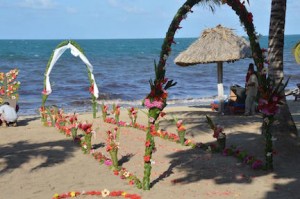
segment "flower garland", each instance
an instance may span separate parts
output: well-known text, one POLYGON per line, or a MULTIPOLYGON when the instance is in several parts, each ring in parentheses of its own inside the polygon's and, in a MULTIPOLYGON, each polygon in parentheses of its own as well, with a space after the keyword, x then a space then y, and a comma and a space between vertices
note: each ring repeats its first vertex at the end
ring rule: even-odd
POLYGON ((110 191, 106 189, 105 189, 101 191, 84 191, 80 192, 76 191, 66 192, 68 193, 58 194, 56 192, 52 198, 52 199, 56 199, 71 198, 76 197, 81 195, 84 196, 101 196, 104 198, 108 196, 111 197, 122 197, 132 199, 141 199, 141 196, 140 196, 136 194, 130 194, 124 191, 110 191))
POLYGON ((237 158, 243 163, 251 166, 251 168, 255 170, 264 169, 263 162, 255 157, 251 155, 247 155, 249 154, 247 152, 237 148, 238 147, 233 146, 229 146, 231 147, 225 148, 222 152, 222 154, 225 156, 233 156, 237 158))
POLYGON ((142 187, 141 181, 134 175, 131 173, 125 168, 124 167, 116 169, 113 165, 113 164, 112 160, 107 157, 100 152, 93 152, 92 154, 95 160, 97 160, 100 164, 104 164, 110 168, 112 170, 113 170, 114 175, 119 176, 120 176, 120 179, 127 180, 130 186, 135 184, 137 188, 141 189, 142 187))

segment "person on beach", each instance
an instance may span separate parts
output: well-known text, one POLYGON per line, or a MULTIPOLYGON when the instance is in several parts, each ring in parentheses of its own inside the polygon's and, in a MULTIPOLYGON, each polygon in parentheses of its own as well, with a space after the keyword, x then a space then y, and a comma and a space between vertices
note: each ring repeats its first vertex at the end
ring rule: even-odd
POLYGON ((2 126, 5 127, 10 124, 13 124, 13 126, 16 126, 17 119, 18 117, 16 111, 13 107, 10 106, 8 102, 6 102, 1 106, 0 107, 0 119, 2 123, 2 126))
POLYGON ((258 90, 258 80, 254 70, 254 65, 251 63, 250 62, 246 78, 246 91, 245 110, 245 114, 243 114, 247 116, 250 115, 255 114, 255 102, 258 90))

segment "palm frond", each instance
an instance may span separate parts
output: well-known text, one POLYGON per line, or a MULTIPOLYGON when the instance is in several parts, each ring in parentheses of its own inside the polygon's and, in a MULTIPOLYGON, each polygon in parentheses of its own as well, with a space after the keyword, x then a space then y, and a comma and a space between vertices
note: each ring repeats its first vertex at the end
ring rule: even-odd
POLYGON ((205 7, 207 6, 211 11, 212 12, 214 13, 215 12, 215 8, 216 6, 220 6, 221 4, 221 0, 203 0, 199 1, 199 3, 200 4, 204 7, 205 7))

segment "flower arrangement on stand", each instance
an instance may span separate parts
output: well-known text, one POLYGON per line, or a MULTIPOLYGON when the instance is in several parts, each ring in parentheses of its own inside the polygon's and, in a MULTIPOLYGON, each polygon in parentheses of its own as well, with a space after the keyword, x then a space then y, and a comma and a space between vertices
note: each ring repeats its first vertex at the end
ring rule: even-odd
POLYGON ((86 122, 85 123, 81 123, 78 125, 78 129, 82 130, 84 133, 84 135, 82 139, 81 140, 81 146, 84 153, 86 154, 90 153, 92 146, 91 142, 92 134, 95 132, 92 129, 92 124, 90 124, 86 122))
POLYGON ((213 136, 213 137, 217 139, 218 146, 219 150, 223 150, 226 146, 226 134, 222 131, 225 129, 219 125, 215 125, 212 120, 211 118, 206 115, 206 118, 209 125, 212 130, 214 131, 213 136))
POLYGON ((15 100, 17 101, 19 98, 19 96, 18 91, 20 86, 20 82, 18 81, 16 81, 16 79, 19 73, 19 71, 18 69, 14 69, 12 70, 11 70, 5 74, 5 73, 0 72, 0 97, 1 99, 4 98, 15 100))
POLYGON ((106 141, 106 151, 110 154, 114 170, 119 170, 118 159, 117 154, 118 156, 119 142, 120 131, 118 127, 116 127, 113 131, 113 132, 109 130, 106 132, 108 137, 106 141))
POLYGON ((68 120, 69 125, 68 128, 70 131, 73 139, 74 141, 77 137, 78 124, 78 114, 74 113, 73 115, 69 115, 68 120))
POLYGON ((101 108, 103 121, 105 122, 108 114, 108 109, 109 107, 107 105, 103 104, 102 103, 101 108))
POLYGON ((136 108, 132 107, 128 109, 128 114, 131 121, 131 124, 134 128, 136 125, 136 124, 138 109, 136 108))
POLYGON ((112 114, 114 114, 115 118, 116 125, 117 124, 119 123, 120 111, 120 106, 115 104, 113 104, 113 105, 112 109, 113 107, 112 114))
POLYGON ((174 121, 176 125, 177 129, 177 133, 179 137, 179 142, 182 144, 180 145, 184 145, 185 141, 186 129, 184 125, 183 124, 183 120, 178 120, 178 118, 174 118, 174 121))

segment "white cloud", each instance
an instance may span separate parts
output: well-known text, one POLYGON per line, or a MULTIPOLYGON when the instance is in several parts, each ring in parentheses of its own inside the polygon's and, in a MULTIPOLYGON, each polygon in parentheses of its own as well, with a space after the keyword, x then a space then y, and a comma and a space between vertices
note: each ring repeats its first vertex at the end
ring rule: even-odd
POLYGON ((35 9, 52 9, 56 7, 54 6, 58 5, 52 0, 24 0, 20 2, 19 1, 18 6, 23 7, 35 9))
MULTIPOLYGON (((135 5, 129 5, 129 3, 124 4, 124 1, 122 2, 118 0, 108 0, 108 4, 113 7, 120 9, 128 13, 143 13, 145 12, 144 9, 139 7, 135 5)), ((131 2, 130 2, 131 4, 133 3, 131 2)))

